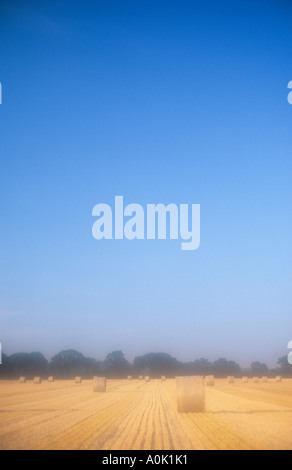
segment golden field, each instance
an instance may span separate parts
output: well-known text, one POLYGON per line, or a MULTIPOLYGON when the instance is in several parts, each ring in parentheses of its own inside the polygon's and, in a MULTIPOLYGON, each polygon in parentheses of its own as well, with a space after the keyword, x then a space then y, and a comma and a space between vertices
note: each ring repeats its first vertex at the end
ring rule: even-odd
POLYGON ((76 384, 72 381, 59 381, 52 383, 45 381, 39 386, 32 383, 20 384, 16 381, 0 381, 0 449, 79 449, 124 450, 192 450, 292 449, 292 380, 285 380, 281 383, 272 382, 256 384, 242 384, 240 380, 236 380, 234 385, 227 384, 227 380, 217 380, 215 387, 206 387, 206 413, 178 413, 176 403, 176 380, 153 380, 147 383, 136 380, 109 380, 106 393, 93 393, 93 381, 85 381, 81 384, 76 384))

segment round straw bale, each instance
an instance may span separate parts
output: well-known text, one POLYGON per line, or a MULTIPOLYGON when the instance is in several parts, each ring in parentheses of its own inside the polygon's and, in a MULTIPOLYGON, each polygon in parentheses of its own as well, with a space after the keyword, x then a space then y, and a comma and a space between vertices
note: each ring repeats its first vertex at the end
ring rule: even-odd
POLYGON ((150 382, 150 377, 149 376, 145 376, 145 382, 150 382))
POLYGON ((141 374, 139 377, 139 380, 143 380, 143 376, 141 374))
POLYGON ((132 376, 129 375, 127 378, 128 380, 132 380, 132 376))
POLYGON ((41 378, 39 377, 35 377, 34 380, 34 384, 41 384, 41 378))
POLYGON ((161 376, 161 381, 165 381, 166 380, 166 376, 161 376))
POLYGON ((76 378, 75 376, 75 384, 82 384, 82 378, 77 376, 76 378))
POLYGON ((268 381, 268 377, 265 376, 263 377, 262 378, 263 383, 267 383, 268 381))
POLYGON ((215 379, 213 375, 209 375, 211 376, 206 376, 205 381, 205 385, 209 387, 212 386, 216 385, 215 384, 215 379))
POLYGON ((242 379, 242 383, 247 384, 249 381, 248 377, 243 377, 242 379))
POLYGON ((233 376, 229 376, 228 378, 227 376, 227 380, 228 384, 234 384, 235 382, 235 378, 233 376))
POLYGON ((94 381, 93 388, 93 392, 101 393, 106 392, 106 378, 104 377, 97 377, 94 381))
POLYGON ((48 377, 48 381, 49 383, 53 383, 54 382, 54 378, 55 377, 52 376, 48 377))
POLYGON ((282 382, 282 377, 281 376, 277 376, 276 378, 276 382, 278 383, 282 382))
POLYGON ((26 377, 22 376, 19 378, 19 383, 26 383, 26 377))
POLYGON ((177 408, 178 412, 204 412, 205 408, 205 397, 204 376, 189 376, 187 377, 177 377, 177 408))
POLYGON ((258 384, 260 381, 258 377, 254 377, 253 379, 253 383, 256 384, 258 384))

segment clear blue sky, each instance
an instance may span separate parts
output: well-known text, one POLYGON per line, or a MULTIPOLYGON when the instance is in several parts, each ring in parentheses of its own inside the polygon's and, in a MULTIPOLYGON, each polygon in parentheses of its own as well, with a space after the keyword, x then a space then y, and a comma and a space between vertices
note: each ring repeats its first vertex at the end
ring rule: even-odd
POLYGON ((292 77, 292 5, 287 1, 171 1, 7 1, 0 4, 0 79, 3 89, 3 103, 0 107, 1 166, 0 181, 1 226, 0 237, 0 340, 6 353, 39 350, 49 357, 65 348, 75 348, 87 355, 101 359, 113 349, 122 349, 128 359, 150 351, 165 351, 185 361, 199 357, 235 359, 244 365, 256 359, 273 365, 278 357, 288 353, 287 344, 292 338, 292 295, 291 282, 292 260, 292 107, 287 100, 287 86, 292 77), (201 203, 201 247, 195 252, 181 252, 179 241, 95 241, 91 235, 93 206, 101 202, 113 204, 115 195, 123 195, 126 203, 201 203))

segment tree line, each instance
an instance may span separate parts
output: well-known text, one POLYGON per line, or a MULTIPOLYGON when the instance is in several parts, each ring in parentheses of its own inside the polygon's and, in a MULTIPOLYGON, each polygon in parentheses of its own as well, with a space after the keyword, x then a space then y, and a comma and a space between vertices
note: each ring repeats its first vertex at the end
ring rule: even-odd
POLYGON ((104 376, 108 378, 125 378, 130 375, 134 377, 140 375, 158 378, 164 375, 169 378, 181 375, 213 375, 218 378, 223 378, 230 375, 237 377, 244 375, 254 377, 282 375, 284 377, 292 377, 292 368, 288 361, 287 357, 283 357, 278 360, 278 367, 274 369, 269 369, 266 364, 254 361, 248 369, 243 369, 235 362, 221 358, 213 362, 203 358, 188 362, 181 362, 167 353, 151 353, 136 357, 132 363, 128 362, 122 351, 114 351, 108 354, 103 362, 87 357, 74 350, 66 350, 57 354, 49 362, 40 352, 24 353, 18 353, 8 356, 4 354, 0 368, 0 379, 16 379, 24 375, 28 380, 38 375, 44 379, 49 376, 53 376, 57 379, 72 379, 76 376, 81 376, 85 379, 89 379, 95 376, 104 376))

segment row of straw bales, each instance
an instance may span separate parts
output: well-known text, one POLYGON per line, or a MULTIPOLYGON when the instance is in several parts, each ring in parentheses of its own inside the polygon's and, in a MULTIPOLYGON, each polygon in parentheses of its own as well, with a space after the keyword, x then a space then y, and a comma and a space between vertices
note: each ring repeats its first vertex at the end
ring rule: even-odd
MULTIPOLYGON (((251 378, 247 377, 242 377, 242 383, 246 384, 250 382, 250 381, 254 383, 255 384, 264 383, 268 383, 270 379, 268 377, 266 376, 262 377, 255 377, 251 378)), ((271 379, 272 381, 273 380, 277 383, 281 383, 282 381, 282 377, 280 376, 278 376, 274 379, 271 379)), ((235 382, 235 378, 233 377, 229 377, 228 376, 227 381, 230 384, 234 384, 235 382)))
MULTIPOLYGON (((42 383, 42 381, 41 377, 34 377, 33 382, 34 384, 38 385, 42 383)), ((19 383, 25 383, 27 382, 26 377, 22 376, 19 379, 19 383)), ((48 380, 46 380, 50 383, 53 383, 54 381, 54 377, 48 377, 48 380)))
MULTIPOLYGON (((82 384, 82 378, 81 376, 77 376, 74 380, 76 384, 82 384)), ((139 376, 138 380, 145 380, 145 382, 150 382, 150 377, 148 376, 142 377, 144 376, 139 376)), ((26 377, 22 376, 19 379, 19 383, 26 383, 27 381, 26 377)), ((37 384, 41 383, 42 381, 40 377, 35 377, 33 381, 37 384)), ((53 383, 55 380, 53 376, 49 376, 47 380, 49 383, 53 383)), ((165 382, 166 378, 165 376, 161 376, 161 380, 165 382)), ((132 376, 128 376, 127 380, 131 381, 133 378, 132 376)), ((93 381, 94 380, 98 377, 93 377, 93 381)))
MULTIPOLYGON (((105 392, 106 390, 106 378, 104 377, 93 377, 94 387, 93 386, 94 392, 105 392)), ((35 385, 36 384, 41 384, 42 382, 41 377, 35 377, 33 381, 35 385)), ((76 378, 75 376, 75 384, 82 384, 82 378, 81 376, 77 376, 76 378)), ((140 375, 139 380, 143 380, 143 377, 145 381, 146 382, 150 382, 150 378, 149 376, 145 376, 145 378, 140 375)), ((20 377, 19 379, 19 383, 25 383, 27 382, 26 377, 20 377)), ((48 379, 49 384, 54 382, 54 377, 50 376, 48 379)), ((165 381, 166 380, 166 376, 162 376, 160 380, 165 381)), ((128 380, 132 380, 132 376, 128 376, 128 380)))
MULTIPOLYGON (((242 377, 241 381, 245 384, 249 383, 250 379, 254 384, 263 383, 267 383, 270 379, 267 377, 261 377, 263 378, 255 377, 251 378, 247 377, 242 377)), ((210 387, 215 385, 215 379, 213 375, 205 376, 205 385, 210 387)), ((139 376, 138 379, 139 381, 145 380, 145 382, 150 382, 150 376, 139 376)), ((228 384, 234 384, 236 379, 232 376, 228 376, 227 379, 228 384)), ((79 376, 75 377, 75 384, 82 384, 82 377, 79 376)), ((36 384, 41 384, 42 381, 40 377, 35 377, 33 381, 36 384)), ((27 381, 26 377, 21 376, 19 379, 19 383, 26 383, 27 381)), ((275 379, 276 383, 282 383, 282 377, 278 375, 275 379)), ((53 383, 55 380, 53 376, 49 376, 47 380, 49 383, 53 383)), ((166 381, 166 376, 161 376, 161 381, 166 381)), ((128 376, 127 380, 131 381, 133 378, 132 376, 128 376)), ((97 380, 97 377, 94 377, 93 380, 97 380)), ((179 377, 175 377, 176 380, 179 377)))

